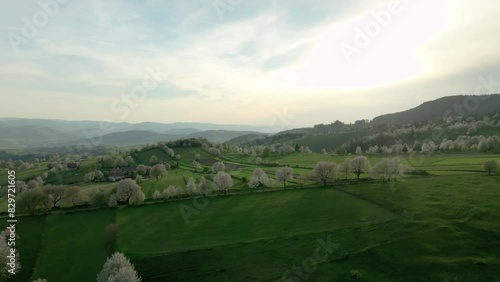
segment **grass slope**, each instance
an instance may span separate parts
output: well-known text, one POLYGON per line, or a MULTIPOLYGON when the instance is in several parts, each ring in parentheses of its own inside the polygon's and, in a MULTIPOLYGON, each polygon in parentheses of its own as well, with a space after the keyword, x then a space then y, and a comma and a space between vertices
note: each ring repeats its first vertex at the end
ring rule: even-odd
MULTIPOLYGON (((20 254, 20 259, 21 269, 15 276, 8 280, 11 282, 21 282, 30 281, 30 278, 36 265, 38 253, 42 245, 41 239, 45 225, 46 216, 38 216, 34 217, 22 217, 18 218, 18 222, 16 225, 16 230, 18 237, 16 244, 17 249, 20 254)), ((3 219, 0 223, 0 229, 4 230, 8 225, 3 219)))
POLYGON ((44 278, 50 281, 95 281, 97 274, 101 269, 107 258, 110 255, 105 246, 105 240, 104 231, 106 226, 114 221, 115 217, 115 210, 110 209, 96 211, 67 214, 54 214, 47 217, 42 242, 42 247, 39 253, 36 269, 32 278, 44 278))

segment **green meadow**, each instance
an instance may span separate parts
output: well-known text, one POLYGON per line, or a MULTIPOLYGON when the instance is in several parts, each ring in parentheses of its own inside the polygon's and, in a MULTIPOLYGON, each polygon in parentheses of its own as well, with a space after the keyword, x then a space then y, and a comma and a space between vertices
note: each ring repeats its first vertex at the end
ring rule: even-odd
MULTIPOLYGON (((60 210, 44 215, 18 218, 18 240, 22 269, 11 281, 30 281, 43 277, 51 281, 94 281, 106 259, 113 251, 120 251, 131 259, 143 281, 434 281, 500 281, 500 175, 488 176, 481 166, 487 160, 499 160, 498 155, 474 154, 436 154, 427 156, 401 157, 411 170, 427 170, 428 176, 405 176, 391 182, 363 182, 319 187, 310 181, 302 185, 293 180, 286 191, 279 185, 264 192, 250 190, 242 179, 248 179, 257 166, 251 158, 232 155, 216 158, 195 149, 181 149, 180 169, 174 170, 161 180, 146 179, 140 184, 148 199, 144 205, 84 210, 60 210), (228 196, 153 202, 150 198, 155 190, 161 191, 170 185, 185 186, 187 179, 205 177, 210 180, 214 175, 195 172, 191 163, 198 152, 204 160, 222 161, 236 165, 230 171, 236 186, 228 196), (315 264, 308 263, 318 247, 326 240, 335 245, 325 260, 315 264), (111 247, 107 244, 105 231, 110 222, 118 225, 116 240, 111 247)), ((292 166, 297 174, 311 175, 313 166, 320 160, 341 162, 346 158, 315 154, 293 154, 288 156, 264 158, 264 163, 278 163, 292 166)), ((137 161, 147 163, 152 154, 168 162, 173 159, 157 150, 144 150, 137 161)), ((85 184, 80 185, 87 194, 100 189, 115 190, 115 183, 85 184)), ((261 166, 268 174, 273 175, 277 167, 261 166)), ((370 161, 375 164, 383 156, 371 156, 370 161)), ((0 227, 5 228, 5 220, 0 220, 0 227)))

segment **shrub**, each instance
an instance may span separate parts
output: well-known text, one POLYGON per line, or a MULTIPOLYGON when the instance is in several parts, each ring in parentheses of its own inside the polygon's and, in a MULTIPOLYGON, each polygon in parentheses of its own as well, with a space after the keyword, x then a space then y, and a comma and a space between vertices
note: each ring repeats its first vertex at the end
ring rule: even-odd
POLYGON ((431 174, 425 170, 410 170, 404 173, 407 175, 415 175, 424 176, 428 176, 431 174))

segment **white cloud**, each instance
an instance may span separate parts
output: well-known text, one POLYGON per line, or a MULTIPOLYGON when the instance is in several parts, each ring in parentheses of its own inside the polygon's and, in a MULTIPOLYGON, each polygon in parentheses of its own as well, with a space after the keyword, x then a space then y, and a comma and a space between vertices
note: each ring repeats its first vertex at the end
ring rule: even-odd
MULTIPOLYGON (((342 42, 352 43, 357 28, 363 29, 373 19, 371 12, 386 8, 388 1, 344 2, 341 10, 331 2, 318 2, 310 7, 311 11, 331 9, 333 15, 302 27, 289 11, 276 5, 261 5, 260 10, 249 12, 249 5, 236 7, 232 21, 219 22, 211 5, 177 2, 148 1, 143 5, 113 1, 72 2, 20 55, 0 54, 4 68, 0 69, 0 92, 15 93, 19 97, 44 97, 48 101, 57 100, 63 110, 55 112, 50 104, 28 102, 15 98, 8 102, 16 107, 4 108, 4 115, 80 119, 97 119, 108 112, 112 100, 141 83, 149 68, 159 67, 167 73, 166 83, 170 87, 154 92, 154 98, 146 101, 127 118, 131 121, 197 121, 254 123, 265 124, 271 117, 274 109, 286 106, 294 111, 297 125, 308 125, 340 119, 351 121, 393 111, 403 110, 422 101, 473 89, 479 75, 470 72, 490 69, 500 61, 498 53, 500 43, 494 36, 500 32, 500 5, 493 1, 481 0, 475 2, 443 0, 402 1, 402 12, 392 16, 391 22, 349 63, 339 47, 342 42), (12 82, 34 81, 46 83, 39 89, 21 85, 13 87, 12 82), (172 21, 152 13, 164 8, 172 14, 172 21), (83 84, 94 99, 82 100, 80 91, 83 84), (170 95, 162 90, 180 93, 197 93, 197 95, 170 95), (89 105, 86 111, 77 111, 82 103, 89 105), (362 111, 352 111, 352 107, 360 107, 362 111), (246 13, 239 21, 233 18, 246 13), (472 75, 471 81, 462 79, 472 75), (22 111, 8 110, 17 107, 22 111)), ((10 21, 0 21, 0 29, 16 28, 10 21)))

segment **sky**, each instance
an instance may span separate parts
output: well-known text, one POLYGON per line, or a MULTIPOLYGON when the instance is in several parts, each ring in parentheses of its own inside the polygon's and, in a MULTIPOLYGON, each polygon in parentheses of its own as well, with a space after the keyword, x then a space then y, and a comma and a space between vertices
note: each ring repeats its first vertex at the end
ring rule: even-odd
POLYGON ((404 0, 400 1, 358 0, 333 1, 329 0, 302 1, 294 0, 145 0, 141 1, 95 0, 50 0, 32 1, 2 0, 0 12, 0 117, 37 118, 123 122, 204 122, 230 124, 272 125, 278 122, 290 127, 307 126, 339 120, 350 122, 408 109, 427 101, 450 95, 500 93, 500 32, 500 2, 492 0, 404 0), (484 80, 494 82, 484 86, 484 80))

